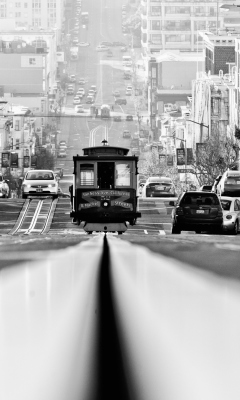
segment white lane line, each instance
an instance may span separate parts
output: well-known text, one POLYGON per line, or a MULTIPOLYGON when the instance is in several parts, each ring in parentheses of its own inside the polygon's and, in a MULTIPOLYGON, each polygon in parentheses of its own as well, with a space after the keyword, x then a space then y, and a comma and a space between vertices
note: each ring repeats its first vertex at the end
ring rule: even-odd
POLYGON ((159 230, 159 234, 162 235, 166 235, 166 234, 164 230, 159 230))
POLYGON ((146 230, 143 231, 145 232, 143 233, 148 234, 148 231, 146 230))

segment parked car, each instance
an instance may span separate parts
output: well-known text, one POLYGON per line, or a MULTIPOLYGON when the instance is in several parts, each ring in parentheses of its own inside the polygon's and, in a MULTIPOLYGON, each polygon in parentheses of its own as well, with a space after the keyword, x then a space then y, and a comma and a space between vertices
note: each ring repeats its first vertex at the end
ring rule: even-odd
POLYGON ((205 185, 201 186, 199 190, 202 191, 210 191, 211 193, 212 189, 212 185, 205 185))
POLYGON ((58 198, 58 181, 55 176, 53 170, 31 170, 26 173, 21 187, 22 193, 22 198, 26 198, 29 196, 51 196, 54 198, 58 198))
POLYGON ((233 235, 237 235, 240 229, 240 199, 235 197, 231 197, 223 196, 220 199, 223 211, 223 231, 229 233, 233 235))
POLYGON ((119 98, 115 99, 115 104, 122 105, 126 105, 127 104, 127 100, 122 98, 119 98))
POLYGON ((125 46, 124 46, 120 48, 121 53, 122 52, 126 52, 127 51, 127 47, 125 46))
POLYGON ((240 171, 234 171, 230 170, 225 172, 224 173, 217 186, 217 193, 221 196, 233 196, 235 197, 240 196, 240 171))
POLYGON ((127 115, 126 117, 126 121, 133 121, 133 116, 131 115, 127 115))
MULTIPOLYGON (((214 193, 199 191, 187 191, 182 194, 177 201, 176 205, 172 212, 172 233, 176 234, 180 234, 182 230, 193 231, 200 233, 203 231, 209 231, 221 233, 223 228, 223 212, 219 197, 214 193)), ((173 206, 173 201, 168 204, 173 206)))
POLYGON ((8 198, 9 196, 9 190, 10 192, 8 181, 6 179, 5 180, 1 174, 0 176, 0 198, 8 198))
POLYGON ((124 130, 123 133, 123 138, 131 138, 131 134, 129 130, 124 130))
POLYGON ((87 81, 83 78, 80 78, 78 82, 80 86, 81 85, 85 85, 87 81))
POLYGON ((171 178, 167 177, 162 177, 156 176, 158 177, 151 177, 147 179, 145 185, 144 185, 142 193, 144 197, 176 197, 176 190, 173 182, 171 178))

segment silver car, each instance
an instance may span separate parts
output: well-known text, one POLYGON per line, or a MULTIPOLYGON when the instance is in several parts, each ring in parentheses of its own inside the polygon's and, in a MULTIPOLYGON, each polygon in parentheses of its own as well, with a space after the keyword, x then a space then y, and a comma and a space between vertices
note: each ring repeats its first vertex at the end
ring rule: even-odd
POLYGON ((45 196, 50 196, 54 198, 58 198, 58 182, 54 173, 52 170, 31 170, 26 173, 24 180, 22 184, 22 198, 45 196))
POLYGON ((220 201, 222 206, 223 212, 223 231, 235 235, 237 235, 240 229, 240 198, 224 196, 221 196, 220 201))

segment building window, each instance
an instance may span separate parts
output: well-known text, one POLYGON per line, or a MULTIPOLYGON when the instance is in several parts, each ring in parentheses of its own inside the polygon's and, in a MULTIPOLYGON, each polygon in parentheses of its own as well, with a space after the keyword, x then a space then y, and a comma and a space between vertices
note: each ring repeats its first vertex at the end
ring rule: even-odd
POLYGON ((15 15, 16 18, 20 18, 21 16, 21 12, 16 12, 15 15))
POLYGON ((16 150, 19 150, 20 148, 20 140, 18 139, 16 139, 16 145, 15 146, 16 150))
POLYGON ((15 122, 15 130, 18 131, 20 130, 20 122, 21 121, 17 120, 15 122))
POLYGON ((28 3, 24 3, 24 8, 28 8, 28 3))
POLYGON ((20 2, 16 2, 15 5, 16 8, 21 8, 21 3, 20 2))

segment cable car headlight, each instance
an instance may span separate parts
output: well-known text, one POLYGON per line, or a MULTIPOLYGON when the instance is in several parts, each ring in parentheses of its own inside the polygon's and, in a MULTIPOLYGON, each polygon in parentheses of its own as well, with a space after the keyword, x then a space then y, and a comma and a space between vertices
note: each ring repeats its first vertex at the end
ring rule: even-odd
POLYGON ((104 200, 104 202, 103 200, 101 204, 103 208, 108 208, 110 206, 110 202, 108 200, 104 200))

